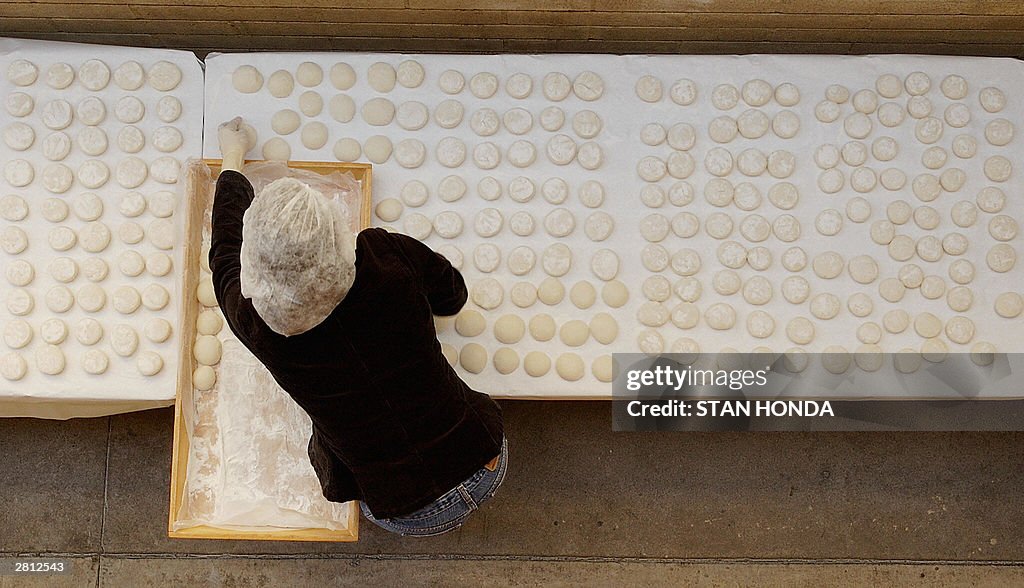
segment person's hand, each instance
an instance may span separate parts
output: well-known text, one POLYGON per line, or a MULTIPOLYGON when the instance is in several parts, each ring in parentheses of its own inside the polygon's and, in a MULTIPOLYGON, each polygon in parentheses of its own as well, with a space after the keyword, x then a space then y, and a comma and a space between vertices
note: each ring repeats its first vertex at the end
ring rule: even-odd
POLYGON ((240 116, 222 124, 218 128, 218 140, 222 156, 222 170, 240 171, 244 160, 245 153, 253 146, 251 138, 240 116))
POLYGON ((230 153, 240 153, 244 155, 250 148, 248 136, 244 128, 244 124, 241 117, 235 117, 235 118, 218 126, 218 138, 220 150, 223 155, 230 153))

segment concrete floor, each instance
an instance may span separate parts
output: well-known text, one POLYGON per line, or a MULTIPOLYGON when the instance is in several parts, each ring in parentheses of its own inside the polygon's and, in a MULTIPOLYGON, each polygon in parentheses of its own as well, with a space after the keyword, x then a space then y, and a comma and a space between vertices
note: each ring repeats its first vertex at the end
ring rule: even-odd
POLYGON ((32 553, 75 558, 74 574, 29 581, 0 576, 0 586, 206 586, 373 585, 505 586, 544 585, 629 586, 676 585, 884 585, 1001 586, 1024 585, 1022 433, 861 433, 819 434, 759 433, 611 433, 608 403, 504 402, 511 456, 508 478, 500 493, 458 532, 429 540, 400 539, 364 523, 358 544, 332 544, 171 540, 166 537, 172 418, 171 409, 63 422, 22 419, 0 420, 0 559, 32 553))

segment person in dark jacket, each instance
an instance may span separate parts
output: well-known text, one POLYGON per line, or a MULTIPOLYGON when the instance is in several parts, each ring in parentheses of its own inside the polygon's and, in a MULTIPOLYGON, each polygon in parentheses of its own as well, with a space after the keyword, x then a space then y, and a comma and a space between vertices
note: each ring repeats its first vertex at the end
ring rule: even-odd
POLYGON ((500 408, 485 394, 473 390, 461 380, 444 357, 434 329, 433 316, 455 316, 467 301, 467 288, 461 275, 446 259, 415 239, 374 227, 354 236, 333 202, 298 180, 275 181, 257 193, 240 170, 248 146, 241 120, 236 118, 218 129, 224 165, 217 182, 212 215, 212 238, 209 261, 218 303, 232 332, 268 369, 278 383, 313 420, 308 454, 328 501, 360 500, 364 515, 383 528, 404 535, 437 535, 454 529, 495 492, 506 476, 507 454, 500 408))

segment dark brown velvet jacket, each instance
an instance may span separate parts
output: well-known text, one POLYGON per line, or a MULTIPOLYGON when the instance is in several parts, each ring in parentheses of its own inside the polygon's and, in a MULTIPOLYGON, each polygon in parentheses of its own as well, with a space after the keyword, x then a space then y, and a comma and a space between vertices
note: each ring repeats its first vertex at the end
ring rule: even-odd
POLYGON ((467 290, 461 274, 443 257, 415 239, 376 228, 360 231, 356 241, 356 277, 349 292, 326 320, 306 333, 288 337, 273 332, 258 315, 249 299, 241 297, 239 277, 243 214, 254 198, 253 187, 241 173, 225 170, 218 179, 213 210, 210 262, 217 299, 231 331, 268 369, 278 383, 309 415, 314 425, 308 453, 327 500, 339 502, 359 499, 380 519, 404 515, 424 507, 476 472, 500 452, 503 434, 500 408, 486 395, 468 388, 446 361, 437 340, 432 317, 455 315, 467 301, 467 290))

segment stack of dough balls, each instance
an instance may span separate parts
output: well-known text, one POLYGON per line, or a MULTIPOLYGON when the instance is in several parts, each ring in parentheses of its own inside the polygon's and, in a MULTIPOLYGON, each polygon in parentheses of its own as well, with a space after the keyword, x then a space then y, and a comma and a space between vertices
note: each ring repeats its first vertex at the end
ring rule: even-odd
POLYGON ((193 373, 193 385, 195 389, 202 391, 212 390, 217 380, 217 375, 214 367, 221 361, 222 345, 218 335, 222 329, 224 322, 218 307, 208 263, 209 247, 205 245, 201 251, 201 276, 196 292, 196 297, 202 308, 196 320, 196 337, 193 349, 193 355, 198 365, 193 373))

